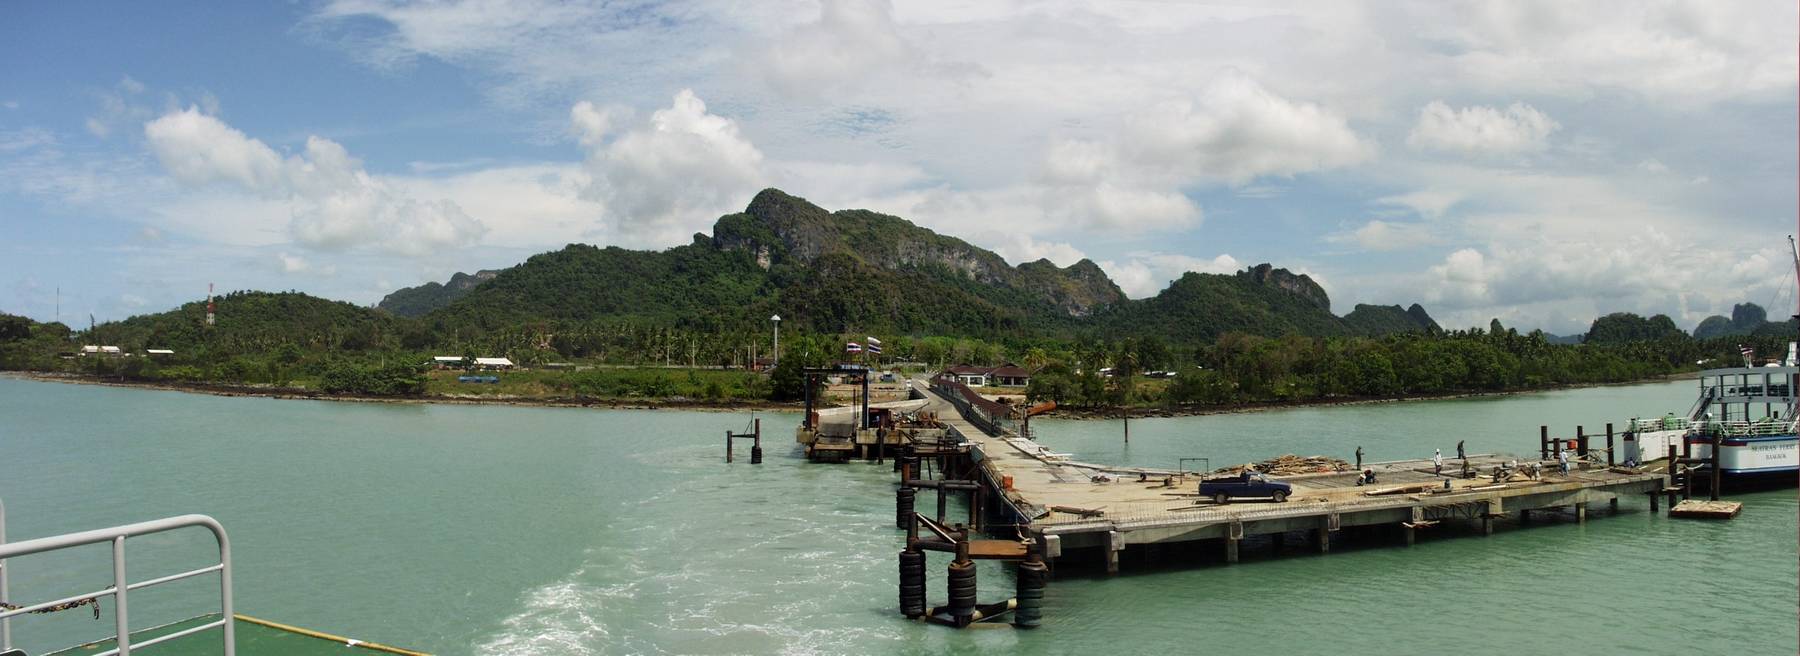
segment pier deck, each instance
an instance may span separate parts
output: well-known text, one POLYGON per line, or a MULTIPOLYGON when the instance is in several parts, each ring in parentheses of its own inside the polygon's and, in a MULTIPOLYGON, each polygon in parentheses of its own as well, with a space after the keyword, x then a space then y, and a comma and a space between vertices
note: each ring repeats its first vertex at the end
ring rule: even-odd
MULTIPOLYGON (((1403 527, 1410 544, 1414 530, 1444 519, 1477 519, 1490 532, 1493 518, 1512 512, 1573 508, 1582 520, 1590 503, 1615 502, 1619 496, 1660 490, 1667 484, 1665 475, 1599 467, 1558 474, 1554 463, 1547 463, 1540 479, 1495 483, 1486 477, 1460 478, 1461 460, 1446 459, 1443 476, 1435 475, 1429 459, 1363 464, 1375 471, 1378 482, 1371 486, 1355 486, 1356 471, 1269 477, 1293 485, 1293 494, 1285 504, 1251 499, 1216 505, 1196 494, 1200 476, 1164 470, 1106 466, 1073 461, 1036 443, 1007 434, 992 437, 961 416, 953 404, 927 385, 915 385, 949 426, 971 444, 971 454, 991 486, 1009 476, 1012 489, 1001 491, 1020 524, 1045 541, 1046 556, 1056 557, 1065 549, 1100 547, 1106 551, 1109 569, 1116 569, 1117 553, 1130 546, 1224 538, 1234 555, 1236 542, 1246 536, 1297 531, 1317 531, 1321 550, 1328 549, 1330 532, 1348 526, 1392 524, 1403 527), (1365 491, 1426 484, 1434 489, 1415 493, 1366 496, 1365 491), (1449 479, 1451 490, 1438 489, 1449 479)), ((1482 473, 1511 458, 1478 454, 1469 460, 1482 473)))

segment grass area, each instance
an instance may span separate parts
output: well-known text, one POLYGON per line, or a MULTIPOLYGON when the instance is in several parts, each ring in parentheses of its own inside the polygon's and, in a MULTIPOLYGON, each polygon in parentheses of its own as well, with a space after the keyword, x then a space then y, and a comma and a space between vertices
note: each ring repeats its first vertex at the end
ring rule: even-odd
POLYGON ((500 372, 477 372, 473 375, 496 376, 498 383, 463 383, 457 377, 470 374, 455 370, 429 372, 426 388, 427 395, 470 395, 500 397, 553 398, 576 398, 610 400, 657 400, 680 398, 709 401, 759 401, 768 398, 770 384, 762 375, 739 370, 643 368, 597 368, 584 371, 544 370, 500 372))

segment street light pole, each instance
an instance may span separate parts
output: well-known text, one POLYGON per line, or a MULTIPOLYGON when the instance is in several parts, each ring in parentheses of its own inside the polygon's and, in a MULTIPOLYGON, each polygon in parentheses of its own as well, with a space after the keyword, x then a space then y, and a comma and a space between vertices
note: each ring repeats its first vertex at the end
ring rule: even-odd
POLYGON ((781 317, 777 314, 770 317, 774 325, 773 332, 774 332, 773 343, 772 367, 779 362, 779 328, 781 317))

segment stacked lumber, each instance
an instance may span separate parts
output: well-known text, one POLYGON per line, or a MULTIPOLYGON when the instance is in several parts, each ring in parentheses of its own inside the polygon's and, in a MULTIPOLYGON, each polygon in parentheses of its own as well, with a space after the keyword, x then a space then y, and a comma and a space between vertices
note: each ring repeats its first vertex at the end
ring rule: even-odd
POLYGON ((1227 467, 1215 470, 1215 475, 1238 475, 1248 470, 1271 475, 1290 475, 1346 471, 1350 469, 1350 463, 1341 459, 1324 456, 1301 457, 1294 454, 1286 454, 1275 458, 1255 463, 1248 463, 1244 465, 1227 467))

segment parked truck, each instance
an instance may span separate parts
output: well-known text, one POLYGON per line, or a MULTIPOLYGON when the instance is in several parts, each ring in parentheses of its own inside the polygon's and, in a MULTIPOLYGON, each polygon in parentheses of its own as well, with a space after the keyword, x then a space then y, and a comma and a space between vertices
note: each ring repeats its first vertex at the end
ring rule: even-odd
POLYGON ((1278 503, 1285 502, 1293 488, 1287 483, 1269 480, 1264 474, 1258 472, 1244 471, 1241 475, 1203 480, 1199 485, 1199 494, 1203 497, 1210 497, 1215 503, 1224 504, 1235 498, 1269 498, 1278 503))

